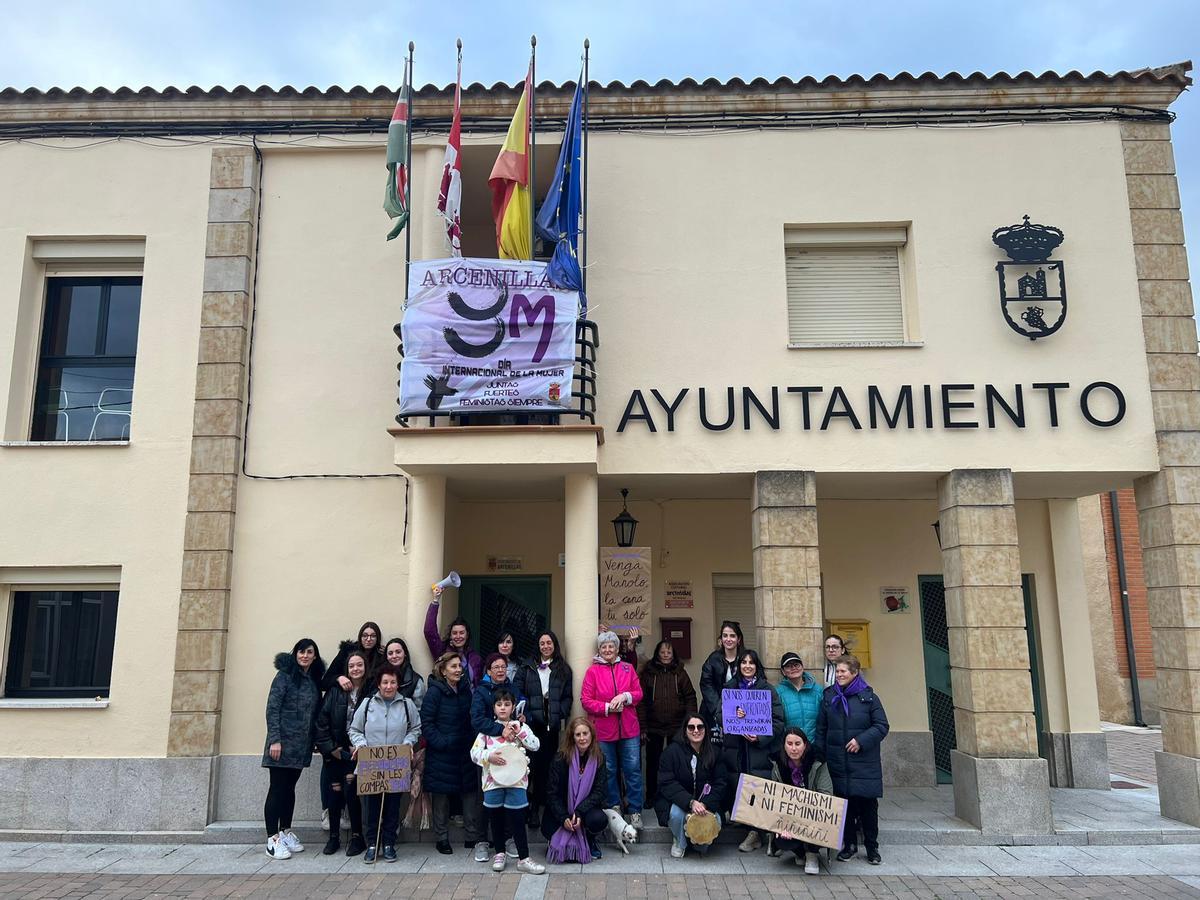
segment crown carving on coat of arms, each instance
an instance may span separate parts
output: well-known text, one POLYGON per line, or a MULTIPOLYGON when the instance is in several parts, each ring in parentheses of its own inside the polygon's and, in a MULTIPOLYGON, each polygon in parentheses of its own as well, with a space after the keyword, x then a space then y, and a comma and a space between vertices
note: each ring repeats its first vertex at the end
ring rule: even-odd
POLYGON ((1064 240, 1064 232, 1056 227, 1039 224, 1030 224, 1029 215, 1024 215, 1023 223, 999 228, 994 231, 992 237, 993 242, 1007 253, 1010 259, 1017 262, 1037 262, 1047 260, 1050 255, 1064 240))

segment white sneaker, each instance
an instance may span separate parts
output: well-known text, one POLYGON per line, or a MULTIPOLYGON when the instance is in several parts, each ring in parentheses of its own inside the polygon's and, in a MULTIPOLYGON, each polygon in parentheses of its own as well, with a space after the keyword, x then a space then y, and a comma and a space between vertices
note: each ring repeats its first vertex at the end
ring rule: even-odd
POLYGON ((342 830, 349 830, 351 826, 348 810, 343 809, 340 822, 342 830))
POLYGON ((506 842, 506 852, 507 856, 515 859, 519 859, 519 854, 516 847, 515 841, 513 838, 509 838, 506 842))
POLYGON ((281 841, 290 853, 299 853, 304 851, 304 846, 292 830, 288 830, 281 832, 281 841))
POLYGON ((629 824, 634 828, 639 831, 643 829, 642 816, 638 811, 629 815, 629 824))
POLYGON ((474 851, 474 860, 477 862, 486 862, 490 856, 490 845, 485 841, 480 841, 475 844, 474 851))
POLYGON ((758 849, 761 845, 761 841, 757 831, 751 830, 739 845, 738 850, 741 852, 752 852, 758 849))
POLYGON ((279 835, 273 835, 267 839, 265 852, 268 857, 279 860, 291 858, 291 854, 284 843, 280 839, 279 835))
POLYGON ((322 810, 321 826, 323 830, 328 832, 330 829, 330 816, 328 808, 322 810))
POLYGON ((544 874, 546 870, 545 866, 534 861, 528 857, 518 862, 517 870, 529 874, 537 875, 544 874))
POLYGON ((492 863, 492 870, 496 872, 503 872, 506 866, 507 857, 505 853, 499 853, 494 855, 492 863))
POLYGON ((670 855, 672 858, 679 859, 684 857, 686 853, 686 847, 680 845, 673 839, 670 851, 670 855))
MULTIPOLYGON (((805 861, 804 865, 805 873, 809 875, 820 875, 819 857, 817 853, 810 852, 805 855, 805 861)), ((799 862, 799 856, 796 861, 799 862)))

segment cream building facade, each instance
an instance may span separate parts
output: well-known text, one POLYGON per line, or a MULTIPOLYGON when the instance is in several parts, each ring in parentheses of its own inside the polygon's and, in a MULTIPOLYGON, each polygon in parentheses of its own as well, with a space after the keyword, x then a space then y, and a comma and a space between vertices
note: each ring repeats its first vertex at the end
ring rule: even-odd
MULTIPOLYGON (((384 242, 379 202, 389 91, 0 92, 0 276, 9 287, 0 303, 0 423, 0 617, 6 678, 0 716, 0 830, 197 832, 260 816, 264 702, 274 654, 311 635, 328 659, 366 618, 407 639, 422 672, 430 662, 420 635, 431 584, 453 567, 468 583, 445 603, 486 629, 497 604, 556 628, 577 674, 591 659, 597 625, 598 555, 628 487, 640 545, 652 548, 654 640, 664 618, 689 639, 694 678, 724 618, 738 618, 769 666, 790 649, 819 669, 823 631, 840 622, 858 629, 893 729, 884 744, 886 782, 897 787, 953 780, 957 815, 994 834, 1052 832, 1049 786, 1108 787, 1088 613, 1094 524, 1078 499, 1133 483, 1137 487, 1165 740, 1158 764, 1164 815, 1200 825, 1200 367, 1166 110, 1191 79, 1183 65, 1135 73, 713 82, 595 87, 591 99, 587 293, 600 338, 595 420, 457 426, 445 419, 395 422, 396 337, 403 299, 403 246, 384 242), (45 384, 67 357, 52 350, 65 278, 78 285, 141 283, 131 396, 73 402, 45 384), (1013 332, 1000 313, 993 231, 1025 216, 1060 227, 1071 307, 1061 331, 1033 342, 1013 332), (864 338, 874 306, 809 307, 795 260, 853 259, 863 249, 891 259, 887 336, 864 338), (88 639, 111 657, 111 678, 96 692, 104 660, 75 665, 88 639), (686 585, 692 607, 667 607, 666 583, 686 585), (887 609, 900 588, 907 608, 887 609)), ((465 251, 492 257, 484 182, 517 94, 503 85, 464 90, 465 251)), ((412 258, 447 255, 435 207, 451 92, 427 87, 415 95, 412 258)), ((548 180, 572 87, 539 89, 539 180, 548 180)), ((301 788, 300 818, 319 814, 313 769, 301 788)), ((113 339, 118 306, 104 293, 97 308, 113 339)))

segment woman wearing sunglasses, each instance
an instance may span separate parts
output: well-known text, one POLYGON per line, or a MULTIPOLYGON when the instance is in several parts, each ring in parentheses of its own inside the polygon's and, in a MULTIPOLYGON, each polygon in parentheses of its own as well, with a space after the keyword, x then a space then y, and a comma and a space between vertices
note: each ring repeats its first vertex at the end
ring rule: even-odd
MULTIPOLYGON (((713 743, 704 719, 694 712, 686 720, 678 735, 662 756, 658 776, 658 795, 655 801, 655 810, 659 824, 670 828, 674 838, 670 853, 673 858, 683 858, 690 843, 684 829, 689 815, 715 815, 720 822, 720 802, 726 791, 727 771, 718 746, 713 743)), ((703 856, 712 844, 692 844, 703 856)))

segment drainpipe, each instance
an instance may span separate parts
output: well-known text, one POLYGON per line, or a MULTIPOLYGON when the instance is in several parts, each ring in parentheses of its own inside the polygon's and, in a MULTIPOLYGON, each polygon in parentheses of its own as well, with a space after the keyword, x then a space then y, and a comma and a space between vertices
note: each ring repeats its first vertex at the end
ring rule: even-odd
POLYGON ((1135 726, 1147 727, 1143 719, 1130 611, 1128 585, 1118 504, 1118 495, 1116 491, 1109 491, 1109 499, 1114 537, 1125 639, 1127 662, 1130 673, 1130 680, 1135 726))

